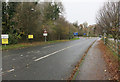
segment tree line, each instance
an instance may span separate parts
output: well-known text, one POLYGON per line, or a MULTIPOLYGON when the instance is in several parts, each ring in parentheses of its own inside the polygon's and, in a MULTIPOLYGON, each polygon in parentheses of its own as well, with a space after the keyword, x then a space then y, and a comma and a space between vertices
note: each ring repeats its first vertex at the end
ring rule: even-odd
POLYGON ((65 19, 64 14, 64 8, 61 2, 39 2, 41 3, 35 2, 2 2, 2 34, 9 34, 9 44, 13 44, 21 42, 28 42, 28 35, 30 34, 34 35, 34 41, 43 41, 44 39, 43 33, 45 29, 48 32, 47 41, 56 40, 68 39, 73 37, 73 32, 76 32, 77 30, 77 28, 71 23, 70 23, 65 19))
POLYGON ((98 11, 98 14, 96 18, 97 23, 96 28, 97 26, 97 31, 99 34, 103 34, 106 33, 106 37, 110 37, 114 38, 115 41, 120 39, 120 33, 119 20, 120 20, 119 17, 119 13, 120 9, 119 5, 120 5, 118 2, 105 2, 103 7, 98 11))

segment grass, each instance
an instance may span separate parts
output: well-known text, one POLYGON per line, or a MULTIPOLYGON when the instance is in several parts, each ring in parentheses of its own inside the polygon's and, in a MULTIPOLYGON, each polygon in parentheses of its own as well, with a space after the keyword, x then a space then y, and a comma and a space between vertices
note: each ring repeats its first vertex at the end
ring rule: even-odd
MULTIPOLYGON (((0 48, 0 50, 4 50, 17 49, 21 48, 34 46, 41 45, 52 44, 53 43, 62 42, 71 41, 69 40, 54 40, 54 41, 40 42, 35 42, 29 43, 31 42, 25 43, 21 43, 17 44, 5 45, 7 46, 3 45, 2 44, 2 48, 0 48)), ((73 40, 78 40, 80 38, 72 38, 74 39, 70 39, 73 40)))
MULTIPOLYGON (((114 57, 118 59, 119 62, 120 60, 120 56, 116 53, 118 52, 113 51, 113 49, 107 45, 107 48, 112 52, 114 57)), ((115 44, 117 44, 113 41, 109 41, 110 43, 115 44)))
POLYGON ((110 47, 107 46, 107 47, 111 52, 117 61, 117 58, 120 63, 120 58, 117 53, 113 51, 110 47))
POLYGON ((42 45, 54 43, 61 42, 70 41, 68 40, 56 40, 52 41, 42 42, 38 42, 26 43, 22 43, 9 45, 4 46, 6 45, 2 45, 2 50, 16 49, 27 47, 35 46, 38 45, 42 45))
POLYGON ((87 55, 83 58, 83 59, 79 67, 79 68, 75 74, 72 80, 75 80, 77 77, 79 73, 80 67, 81 65, 82 67, 82 65, 85 60, 85 58, 87 55))
POLYGON ((52 41, 43 42, 39 42, 25 43, 21 43, 17 44, 5 45, 7 46, 3 45, 2 44, 2 48, 0 48, 0 50, 4 50, 17 49, 21 48, 34 46, 41 45, 50 44, 60 42, 71 41, 69 40, 56 40, 52 41))
POLYGON ((74 39, 69 39, 72 40, 77 40, 81 38, 72 38, 74 39))

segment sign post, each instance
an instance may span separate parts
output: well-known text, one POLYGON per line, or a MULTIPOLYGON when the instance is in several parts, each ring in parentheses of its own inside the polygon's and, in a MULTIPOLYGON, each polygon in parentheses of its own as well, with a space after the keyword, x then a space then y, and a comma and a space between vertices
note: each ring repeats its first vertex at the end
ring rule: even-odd
POLYGON ((8 34, 3 34, 1 35, 2 41, 2 45, 3 43, 6 47, 6 44, 8 44, 8 38, 9 38, 8 34))
POLYGON ((48 35, 46 30, 44 30, 43 36, 45 36, 45 43, 46 41, 46 36, 48 35))
POLYGON ((32 44, 33 35, 28 35, 28 38, 32 44))

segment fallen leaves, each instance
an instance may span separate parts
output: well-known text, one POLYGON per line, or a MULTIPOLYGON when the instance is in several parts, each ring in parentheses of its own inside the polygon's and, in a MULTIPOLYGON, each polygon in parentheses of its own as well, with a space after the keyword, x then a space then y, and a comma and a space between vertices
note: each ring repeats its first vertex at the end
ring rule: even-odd
MULTIPOLYGON (((103 57, 105 61, 107 64, 108 70, 110 74, 112 77, 108 79, 111 80, 119 80, 119 73, 120 73, 118 69, 119 65, 118 64, 118 58, 114 56, 112 51, 105 45, 104 44, 102 40, 100 42, 99 40, 99 45, 98 46, 102 53, 103 53, 103 57)), ((105 70, 104 70, 105 72, 107 71, 105 70)))

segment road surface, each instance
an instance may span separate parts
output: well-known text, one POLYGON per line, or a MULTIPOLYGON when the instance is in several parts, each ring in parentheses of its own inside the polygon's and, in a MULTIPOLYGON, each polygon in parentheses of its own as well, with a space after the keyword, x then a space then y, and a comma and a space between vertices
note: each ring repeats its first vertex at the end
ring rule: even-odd
POLYGON ((81 58, 90 45, 98 38, 80 38, 82 39, 71 41, 58 43, 41 46, 37 46, 33 47, 25 48, 17 50, 13 50, 5 51, 2 52, 3 74, 2 79, 5 80, 64 80, 68 79, 68 78, 72 72, 72 70, 76 67, 74 67, 81 58))

